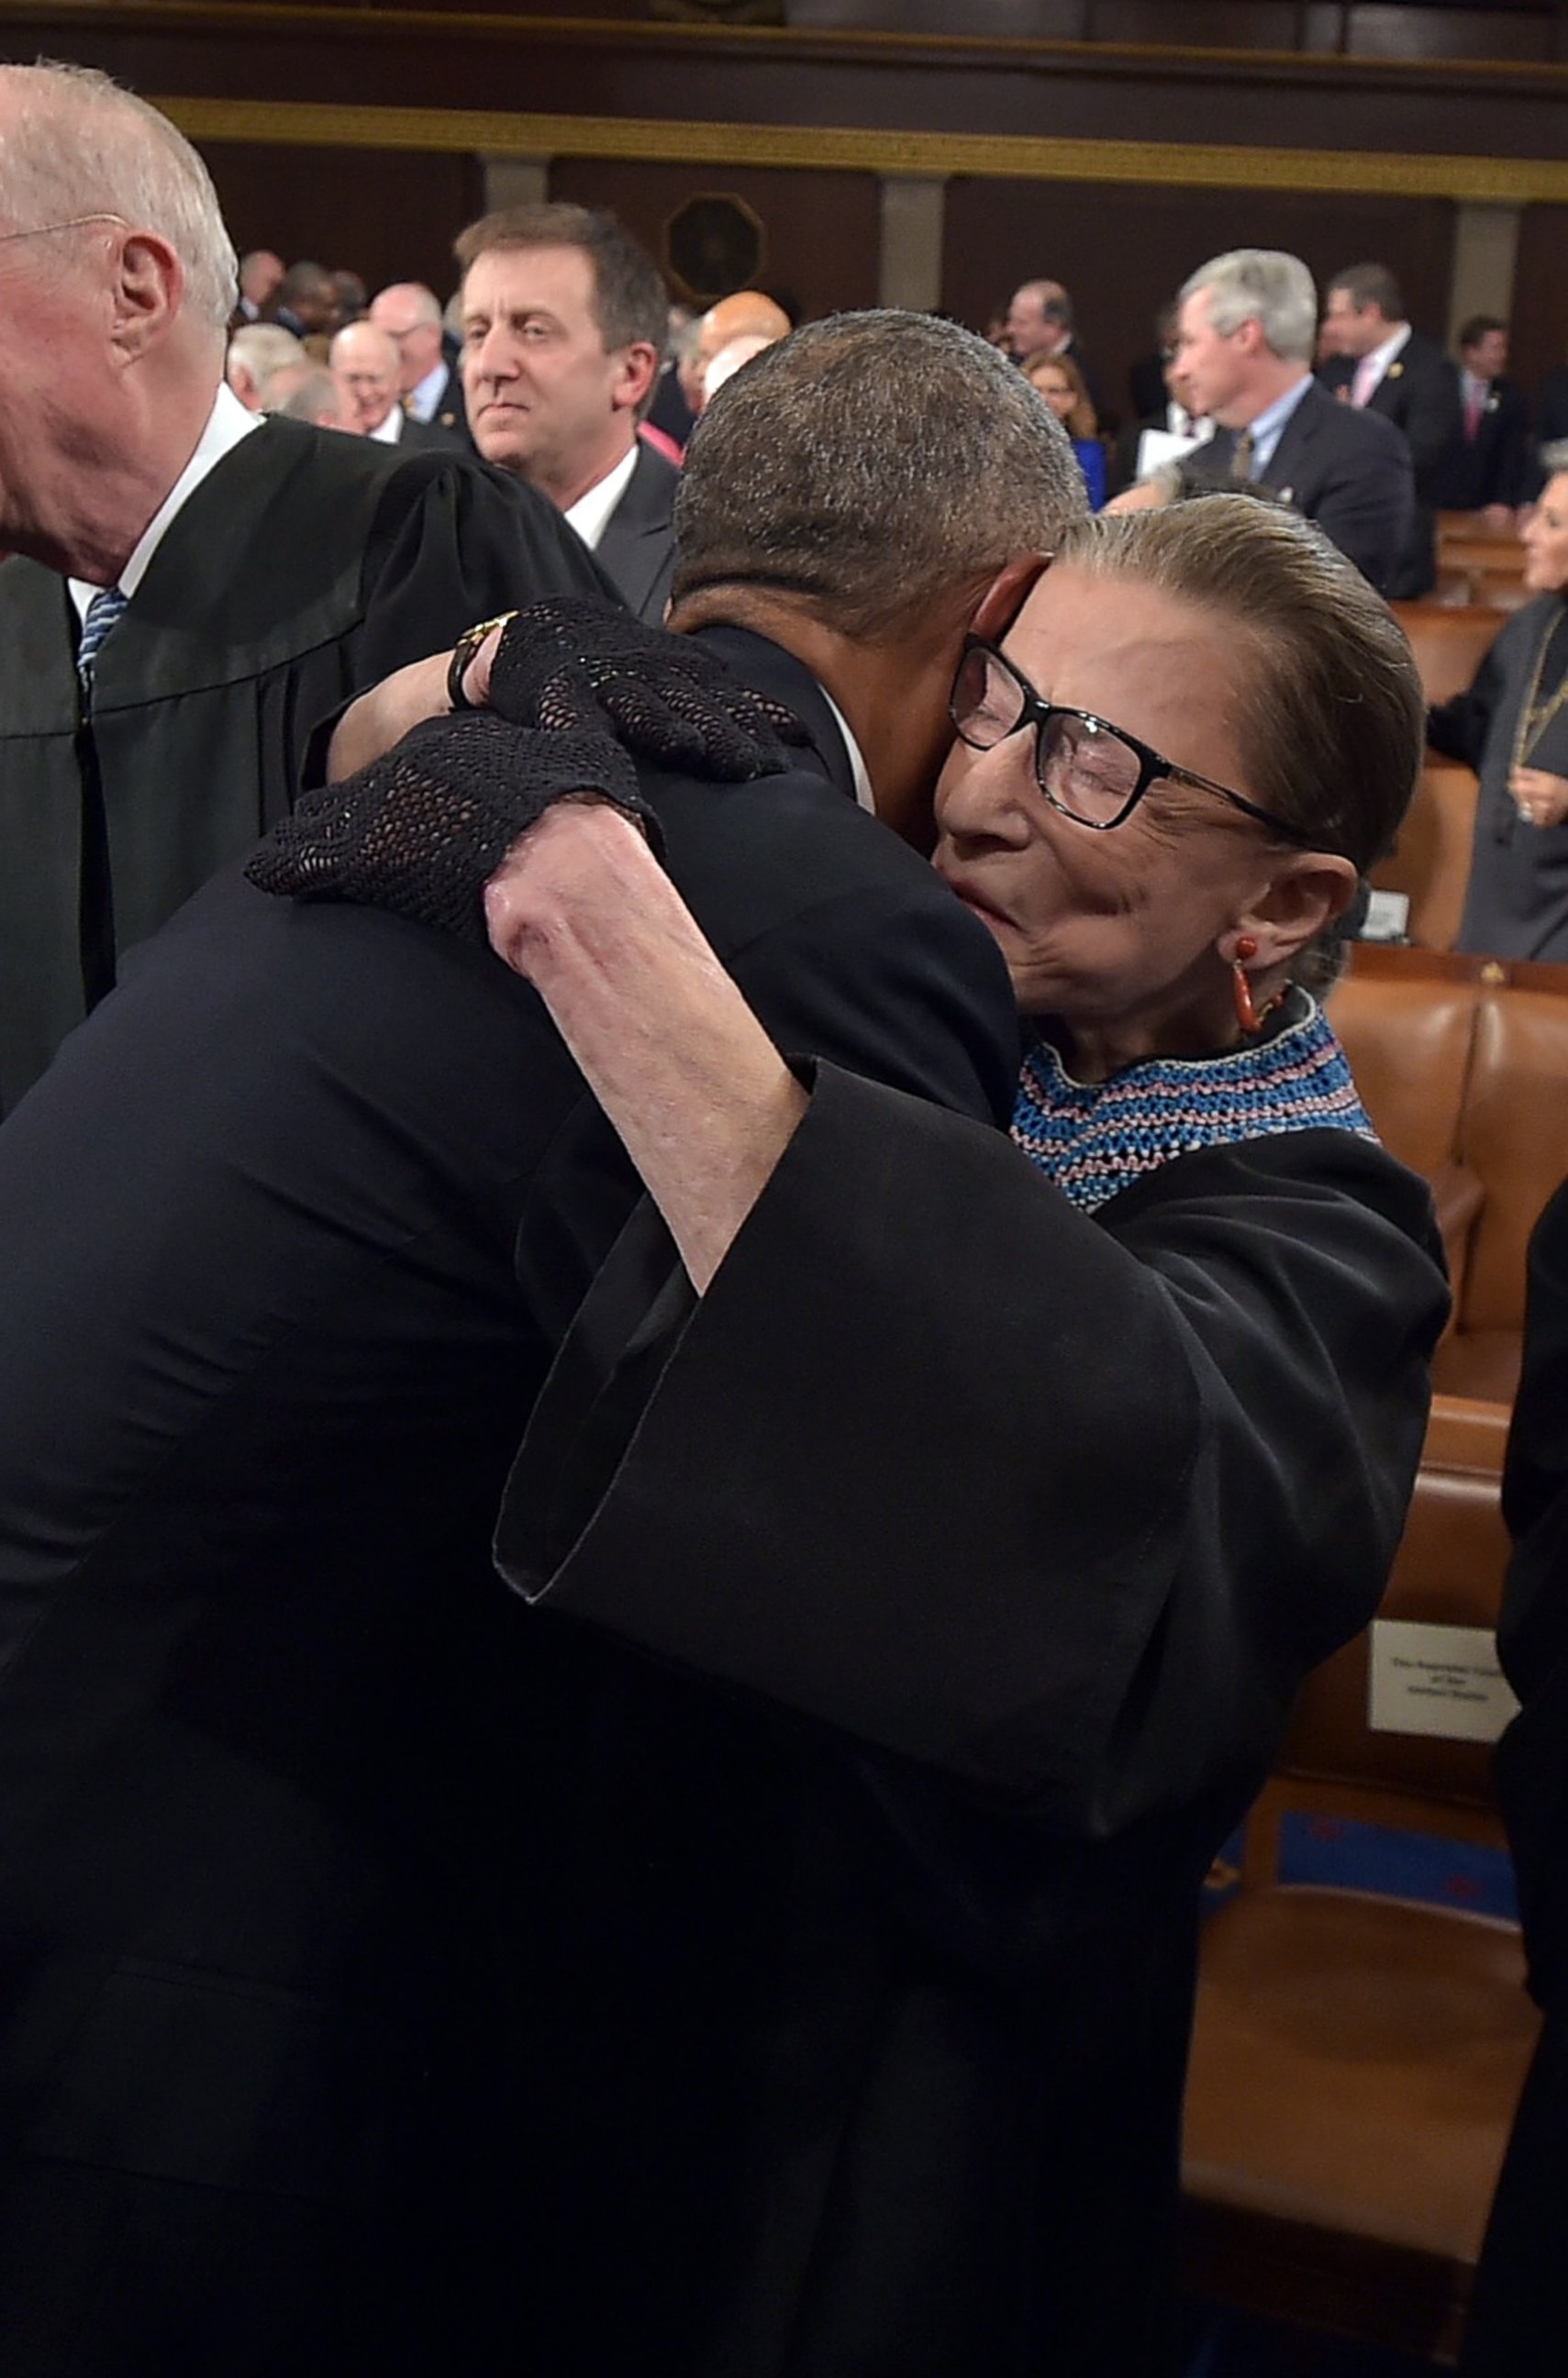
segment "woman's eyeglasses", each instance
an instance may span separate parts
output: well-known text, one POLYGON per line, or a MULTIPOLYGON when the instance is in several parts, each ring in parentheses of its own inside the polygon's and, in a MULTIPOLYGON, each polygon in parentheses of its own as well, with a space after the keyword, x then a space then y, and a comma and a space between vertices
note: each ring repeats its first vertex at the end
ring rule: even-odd
POLYGON ((1034 727, 1034 775, 1042 794, 1060 812, 1095 831, 1109 831, 1125 822, 1154 781, 1163 779, 1214 794, 1280 835, 1303 847, 1313 847, 1311 837, 1236 791, 1175 763, 1135 737, 1087 711, 1044 702, 1014 665, 984 639, 968 637, 950 698, 949 713, 957 734, 971 749, 988 751, 1024 727, 1034 727))

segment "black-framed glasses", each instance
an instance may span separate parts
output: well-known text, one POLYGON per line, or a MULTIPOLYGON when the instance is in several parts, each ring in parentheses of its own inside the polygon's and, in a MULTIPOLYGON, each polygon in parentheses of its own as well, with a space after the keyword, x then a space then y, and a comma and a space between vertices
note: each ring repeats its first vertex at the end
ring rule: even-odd
POLYGON ((1236 791, 1176 763, 1122 728, 1084 710, 1045 702, 1011 662, 985 639, 968 636, 950 697, 949 713, 957 735, 971 749, 987 751, 1027 727, 1035 728, 1034 775, 1042 794, 1060 812, 1094 831, 1109 831, 1123 823, 1155 781, 1166 780, 1212 793, 1302 848, 1314 847, 1311 837, 1236 791))

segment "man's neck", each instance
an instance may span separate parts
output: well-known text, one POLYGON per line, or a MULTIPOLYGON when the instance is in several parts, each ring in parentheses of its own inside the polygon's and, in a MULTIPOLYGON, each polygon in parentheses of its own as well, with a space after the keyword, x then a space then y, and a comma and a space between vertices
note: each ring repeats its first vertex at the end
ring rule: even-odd
POLYGON ((547 476, 535 477, 534 484, 561 512, 567 512, 613 472, 635 445, 636 423, 629 421, 624 429, 618 427, 614 440, 598 449, 591 459, 577 457, 547 476))
POLYGON ((115 450, 74 464, 72 486, 57 517, 33 535, 18 534, 9 543, 65 576, 108 587, 115 582, 189 462, 211 412, 218 387, 216 378, 211 384, 194 390, 158 422, 143 421, 144 436, 129 435, 115 450))
POLYGON ((1224 427, 1240 430, 1250 426, 1310 376, 1305 364, 1277 357, 1261 367, 1247 391, 1216 417, 1224 427))

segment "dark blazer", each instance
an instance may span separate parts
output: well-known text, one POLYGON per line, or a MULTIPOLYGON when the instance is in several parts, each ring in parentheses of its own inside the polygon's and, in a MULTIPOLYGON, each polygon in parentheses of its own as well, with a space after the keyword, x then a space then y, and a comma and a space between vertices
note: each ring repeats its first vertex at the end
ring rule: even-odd
POLYGON ((468 425, 460 370, 455 365, 449 365, 432 413, 426 422, 410 426, 417 426, 425 433, 423 442, 453 446, 465 452, 476 451, 468 425))
MULTIPOLYGON (((1388 592, 1409 538, 1415 504, 1413 474, 1407 446, 1390 425, 1370 413, 1340 402, 1314 382, 1309 382, 1260 477, 1322 531, 1381 592, 1388 592)), ((1194 466, 1218 480, 1227 476, 1236 441, 1236 432, 1223 429, 1193 459, 1194 466)))
POLYGON ((1388 592, 1393 599, 1418 599, 1430 593, 1436 580, 1435 507, 1440 500, 1443 476, 1464 438, 1458 368, 1442 349, 1414 330, 1363 408, 1390 421, 1405 438, 1414 468, 1417 509, 1388 592))
MULTIPOLYGON (((231 872, 207 886, 138 957, 0 1132, 0 2304, 6 2378, 241 2378, 503 2366, 507 2337, 487 2328, 487 2285, 524 2281, 521 2228, 495 2270, 452 2280, 466 2207, 516 2204, 530 2130, 490 2120, 549 2091, 549 2039, 528 2029, 527 1985, 540 1909, 569 1920, 572 1878, 556 1865, 573 1796, 590 1791, 603 1682, 567 1632, 534 1619, 493 1578, 489 1539, 508 1465, 560 1335, 638 1196, 638 1184, 532 991, 482 948, 365 909, 273 901, 231 872)), ((732 787, 644 773, 675 876, 770 1030, 988 1122, 1009 1111, 1018 1045, 1010 993, 995 945, 916 856, 853 805, 844 744, 807 672, 760 638, 713 633, 805 719, 814 748, 788 775, 732 787)))
POLYGON ((1499 1634, 1501 1663, 1522 1705, 1497 1748, 1497 1775, 1517 1874, 1530 1987, 1546 2017, 1501 2177, 1480 2263, 1461 2366, 1465 2378, 1554 2378, 1568 2363, 1568 1446, 1562 1424, 1568 1391, 1568 1191, 1559 1188, 1537 1224, 1530 1245, 1524 1360, 1504 1475, 1502 1508, 1514 1541, 1499 1634))
POLYGON ((1490 382, 1472 437, 1463 433, 1440 470, 1432 496, 1438 509, 1469 510, 1495 504, 1516 506, 1526 500, 1530 483, 1529 410, 1522 390, 1505 379, 1490 382))
POLYGON ((669 595, 674 563, 673 504, 680 475, 676 467, 641 438, 637 440, 637 462, 625 492, 606 524, 595 553, 597 560, 634 616, 654 624, 661 622, 669 595))

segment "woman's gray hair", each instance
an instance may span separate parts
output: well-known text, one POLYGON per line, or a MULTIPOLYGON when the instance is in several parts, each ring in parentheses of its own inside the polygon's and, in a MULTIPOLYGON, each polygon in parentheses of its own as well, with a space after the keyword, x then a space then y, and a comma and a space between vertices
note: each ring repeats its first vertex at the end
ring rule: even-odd
POLYGON ((1066 533, 1057 550, 1059 560, 1099 576, 1126 575, 1217 614, 1250 666, 1244 670, 1237 723, 1249 796, 1321 849, 1345 855, 1363 872, 1390 848, 1416 786, 1425 744, 1425 703, 1408 641, 1383 599, 1316 528, 1282 506, 1259 503, 1247 495, 1213 493, 1195 500, 1116 517, 1099 516, 1066 533))
MULTIPOLYGON (((1237 722, 1248 795, 1320 849, 1347 857, 1362 874, 1390 849, 1417 782, 1425 744, 1425 700, 1407 639, 1381 596, 1317 529, 1281 506, 1260 503, 1246 494, 1218 494, 1118 517, 1101 515, 1067 533, 1058 549, 1059 560, 1101 577, 1126 575, 1216 614, 1250 666, 1243 670, 1237 722)), ((1321 988, 1337 968, 1333 928, 1292 971, 1310 988, 1321 988)))
POLYGON ((100 211, 122 216, 132 227, 157 232, 178 255, 186 274, 186 308, 218 331, 224 329, 236 300, 236 261, 210 175, 196 150, 163 115, 96 69, 42 60, 35 66, 0 68, 0 83, 18 102, 9 118, 0 167, 0 200, 12 228, 30 229, 100 211))
POLYGON ((1568 438, 1560 438, 1547 442, 1540 447, 1538 460, 1548 476, 1568 472, 1568 438))
POLYGON ((1286 252, 1244 248, 1219 255, 1191 274, 1178 294, 1178 305, 1206 290, 1211 294, 1210 321, 1221 334, 1232 333, 1249 318, 1258 319, 1268 347, 1280 358, 1310 364, 1314 356, 1318 325, 1317 291, 1309 270, 1300 259, 1286 252))
POLYGON ((1043 401, 1013 365, 975 335, 943 319, 892 308, 835 316, 802 328, 745 363, 705 411, 688 448, 676 502, 675 606, 717 586, 802 598, 839 632, 874 642, 895 634, 901 623, 973 581, 982 584, 1020 552, 1052 548, 1062 528, 1086 511, 1082 477, 1067 439, 1043 401))

